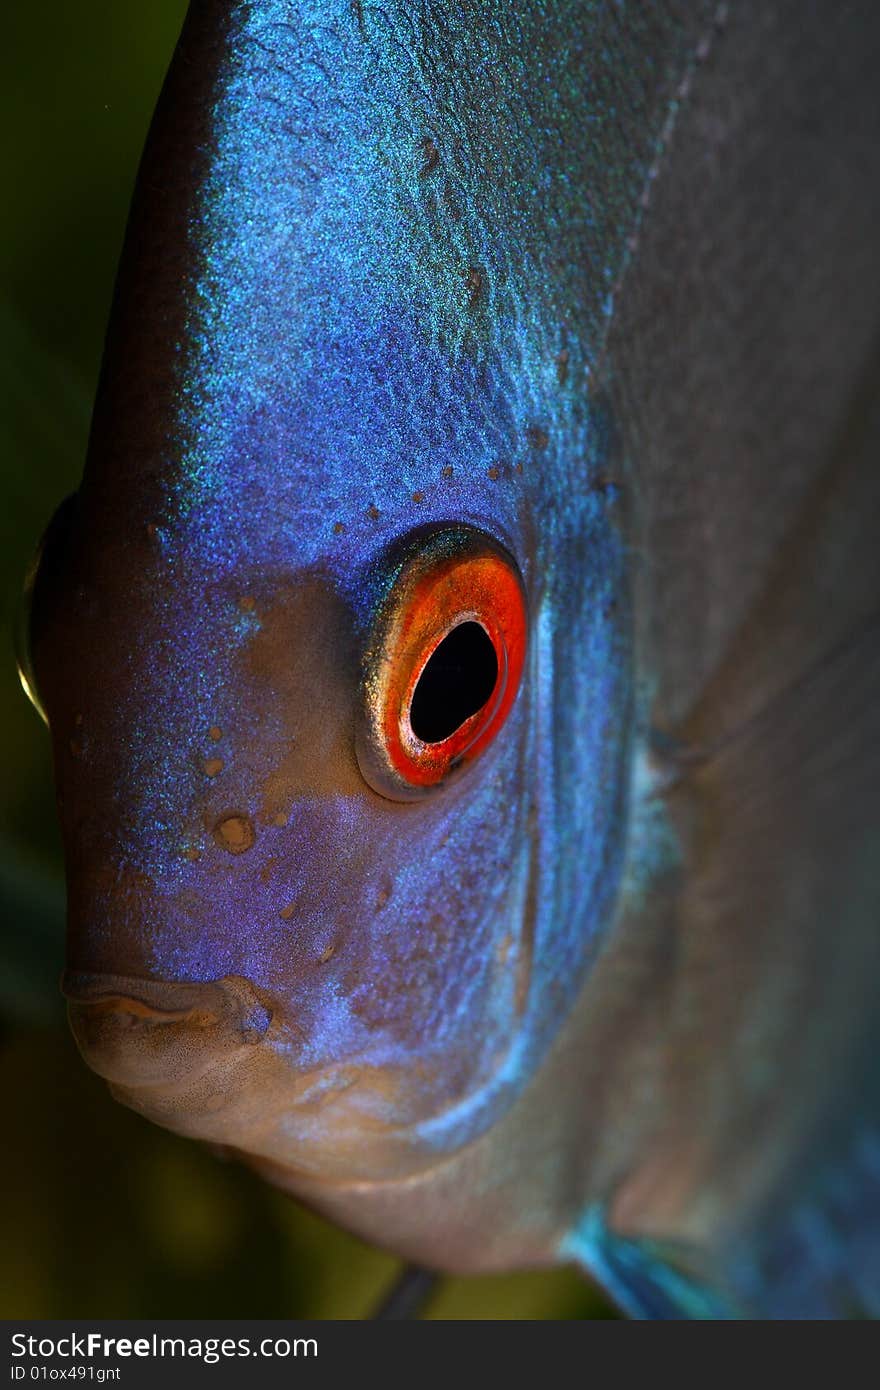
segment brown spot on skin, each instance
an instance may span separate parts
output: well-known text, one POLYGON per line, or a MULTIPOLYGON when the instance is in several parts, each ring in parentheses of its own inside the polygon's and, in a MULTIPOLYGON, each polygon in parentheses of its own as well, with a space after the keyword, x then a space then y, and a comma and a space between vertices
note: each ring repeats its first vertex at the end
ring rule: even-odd
POLYGON ((424 499, 424 493, 421 491, 415 491, 412 495, 412 501, 415 503, 421 503, 424 499))
POLYGON ((549 441, 549 436, 546 430, 537 425, 527 427, 526 436, 531 447, 537 451, 541 451, 547 448, 549 441))
POLYGON ((294 915, 296 904, 294 903, 290 903, 280 910, 279 914, 280 918, 286 921, 290 920, 294 915))
POLYGON ((515 465, 514 471, 518 474, 523 474, 523 464, 520 462, 515 465))
POLYGON ((345 527, 344 523, 340 522, 335 522, 333 528, 334 534, 339 535, 343 534, 345 531, 345 527))
POLYGON ((591 480, 591 489, 596 492, 604 495, 607 491, 615 486, 614 480, 605 473, 600 472, 591 480))
POLYGON ((497 481, 501 475, 501 470, 499 466, 492 466, 487 469, 488 477, 493 481, 497 481))
POLYGON ((250 596, 245 596, 240 599, 239 604, 240 609, 244 612, 252 612, 256 606, 256 602, 254 598, 250 596))
POLYGON ((367 516, 372 520, 378 519, 380 515, 380 511, 375 505, 371 504, 367 510, 367 516))
POLYGON ((195 862, 201 858, 201 852, 198 848, 192 847, 188 847, 185 851, 185 858, 191 862, 195 862))
POLYGON ((441 471, 441 476, 445 479, 450 479, 453 475, 453 467, 450 465, 445 465, 441 471))
POLYGON ((424 158, 424 162, 419 171, 419 177, 424 178, 436 169, 439 163, 440 158, 438 149, 434 142, 429 136, 422 140, 422 147, 424 158))
POLYGON ((560 387, 565 386, 568 377, 569 357, 569 353, 567 349, 563 349, 557 356, 556 361, 557 379, 560 387))
POLYGON ((222 758, 216 757, 205 760, 204 766, 204 772, 209 777, 215 777, 222 769, 224 764, 222 758))
POLYGON ((222 730, 217 726, 213 726, 208 730, 208 735, 211 741, 218 742, 222 736, 222 730))
POLYGON ((263 883, 268 883, 271 879, 275 866, 280 862, 278 857, 270 857, 266 862, 260 871, 260 878, 263 883))
POLYGON ((283 828, 288 825, 288 815, 284 812, 278 812, 273 818, 272 822, 276 827, 283 828))
POLYGON ((465 279, 468 295, 468 304, 471 309, 476 308, 483 294, 484 282, 484 275, 478 267, 470 266, 467 271, 465 279))
POLYGON ((246 852, 254 845, 256 837, 251 821, 245 816, 235 814, 222 817, 214 827, 214 837, 217 844, 223 849, 232 854, 238 855, 246 852))
POLYGON ((319 963, 323 964, 328 962, 335 953, 335 946, 331 945, 326 947, 319 958, 319 963))

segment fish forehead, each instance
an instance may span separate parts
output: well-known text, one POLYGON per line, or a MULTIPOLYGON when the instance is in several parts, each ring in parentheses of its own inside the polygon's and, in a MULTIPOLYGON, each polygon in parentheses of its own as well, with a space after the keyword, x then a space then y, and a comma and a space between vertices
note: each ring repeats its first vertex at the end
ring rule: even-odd
MULTIPOLYGON (((215 68, 194 132, 195 153, 182 159, 189 184, 182 214, 146 218, 160 257, 169 219, 174 224, 169 272, 155 271, 145 306, 170 391, 145 433, 105 468, 99 449, 90 470, 94 487, 111 470, 116 498, 139 468, 160 476, 165 521, 189 549, 222 566, 267 551, 308 564, 334 550, 332 537, 380 509, 388 529, 450 513, 496 517, 501 532, 513 533, 520 500, 549 512, 582 486, 595 425, 582 387, 599 358, 642 188, 656 154, 650 118, 642 135, 624 140, 611 100, 616 84, 604 54, 608 44, 635 51, 645 23, 606 6, 540 5, 517 17, 488 7, 462 15, 448 5, 362 15, 330 5, 289 6, 268 0, 257 6, 228 6, 213 39, 215 68), (492 126, 476 117, 491 93, 492 126), (510 473, 517 486, 496 487, 510 473)), ((663 74, 626 94, 649 118, 668 94, 663 74)), ((686 22, 674 7, 649 23, 680 33, 682 50, 703 13, 691 5, 686 22)))
MULTIPOLYGON (((405 515, 415 493, 428 516, 444 509, 511 516, 513 496, 493 487, 488 469, 511 471, 524 452, 526 424, 536 412, 529 361, 516 362, 527 400, 520 400, 509 370, 511 344, 486 342, 491 306, 485 222, 472 214, 456 248, 449 228, 426 227, 424 166, 424 141, 409 105, 399 59, 370 75, 352 35, 314 28, 329 17, 323 6, 304 10, 291 26, 287 7, 268 4, 232 24, 223 87, 212 116, 214 150, 195 210, 193 235, 204 252, 192 293, 188 362, 180 407, 187 443, 179 463, 181 513, 199 509, 203 522, 194 543, 218 547, 210 523, 211 505, 221 499, 219 548, 226 552, 233 525, 245 543, 265 529, 257 496, 262 490, 282 547, 295 536, 298 560, 307 564, 326 552, 328 535, 376 508, 405 515), (453 488, 440 488, 443 467, 458 472, 453 488)), ((517 331, 520 350, 535 338, 517 331)))

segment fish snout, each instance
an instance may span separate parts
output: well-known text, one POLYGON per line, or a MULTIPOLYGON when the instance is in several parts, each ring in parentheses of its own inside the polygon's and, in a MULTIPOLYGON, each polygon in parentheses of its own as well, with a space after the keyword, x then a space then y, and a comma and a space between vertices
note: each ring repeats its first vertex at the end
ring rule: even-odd
POLYGON ((206 1070, 241 1049, 260 1043, 269 1031, 273 1012, 247 980, 233 975, 210 983, 171 982, 103 974, 67 972, 62 979, 62 991, 67 998, 70 1024, 79 1049, 89 1066, 112 1084, 133 1088, 166 1085, 194 1080, 206 1070))

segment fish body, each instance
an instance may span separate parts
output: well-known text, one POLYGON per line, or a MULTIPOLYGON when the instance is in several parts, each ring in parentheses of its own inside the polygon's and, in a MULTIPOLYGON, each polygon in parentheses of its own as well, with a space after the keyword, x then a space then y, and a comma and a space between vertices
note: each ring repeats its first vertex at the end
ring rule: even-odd
POLYGON ((556 3, 498 6, 197 3, 190 11, 148 143, 125 246, 83 486, 48 532, 33 592, 33 673, 53 734, 69 889, 68 995, 79 1047, 121 1100, 170 1128, 220 1145, 363 1236, 433 1268, 469 1271, 577 1261, 635 1316, 849 1316, 880 1299, 875 971, 878 964, 878 428, 880 29, 870 6, 556 3), (432 651, 465 626, 474 640, 427 713, 443 736, 415 735, 417 700, 432 651), (449 691, 474 695, 459 725, 443 725, 449 691))

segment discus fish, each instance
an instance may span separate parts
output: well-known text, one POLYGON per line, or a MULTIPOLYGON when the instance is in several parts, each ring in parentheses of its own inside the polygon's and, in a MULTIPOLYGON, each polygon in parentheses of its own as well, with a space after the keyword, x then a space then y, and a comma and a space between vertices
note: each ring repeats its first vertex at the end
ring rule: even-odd
POLYGON ((82 487, 50 524, 31 583, 31 651, 23 674, 51 724, 69 889, 68 1001, 77 1044, 119 1100, 175 1131, 214 1143, 365 1238, 437 1270, 484 1271, 576 1261, 635 1317, 840 1316, 880 1312, 880 891, 877 793, 880 768, 880 374, 880 25, 873 3, 545 0, 499 3, 193 0, 149 137, 124 250, 82 487))

